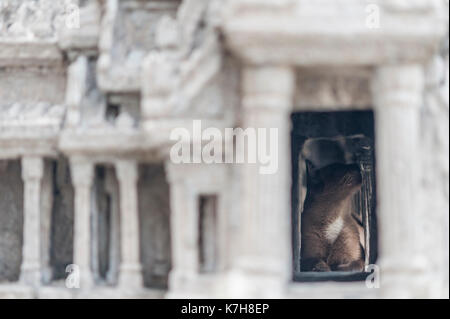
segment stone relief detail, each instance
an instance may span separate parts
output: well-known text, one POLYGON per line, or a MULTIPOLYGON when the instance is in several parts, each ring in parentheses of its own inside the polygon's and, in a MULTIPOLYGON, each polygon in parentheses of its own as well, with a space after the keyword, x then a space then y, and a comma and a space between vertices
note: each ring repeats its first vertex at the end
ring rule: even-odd
MULTIPOLYGON (((222 56, 218 33, 214 26, 214 14, 208 16, 209 12, 214 12, 215 1, 192 0, 183 2, 178 11, 177 18, 164 17, 158 25, 156 33, 156 45, 158 50, 154 50, 145 58, 142 83, 143 101, 143 113, 144 119, 150 119, 185 116, 191 111, 192 103, 204 92, 206 87, 215 80, 222 66, 222 56)), ((207 105, 204 110, 211 111, 211 105, 207 105)), ((219 109, 213 115, 218 115, 223 111, 219 109)))
POLYGON ((69 51, 70 56, 73 50, 83 50, 85 54, 89 54, 92 51, 97 52, 97 47, 100 31, 101 9, 101 2, 96 0, 94 1, 88 1, 82 5, 81 1, 76 8, 78 10, 75 23, 78 24, 72 28, 64 27, 59 30, 58 37, 59 46, 64 50, 69 51))
POLYGON ((79 56, 68 68, 68 82, 66 97, 67 112, 65 128, 70 129, 83 127, 100 128, 107 126, 107 122, 105 118, 105 114, 106 102, 104 94, 97 88, 95 68, 96 62, 84 56, 79 56))
POLYGON ((179 4, 179 0, 161 1, 135 1, 127 0, 123 1, 115 0, 108 0, 102 20, 99 47, 100 53, 98 65, 98 79, 100 88, 113 91, 138 91, 140 87, 140 67, 147 50, 155 48, 155 29, 158 22, 164 15, 174 15, 179 4))
POLYGON ((0 133, 2 129, 9 130, 16 130, 19 132, 25 133, 28 127, 38 128, 41 129, 42 134, 47 130, 53 133, 57 133, 60 131, 62 122, 65 114, 65 109, 64 105, 54 105, 44 102, 40 102, 38 103, 29 103, 25 104, 17 103, 2 105, 2 111, 0 114, 0 133))
POLYGON ((0 38, 22 38, 27 40, 40 39, 56 39, 58 30, 66 27, 66 21, 77 7, 78 0, 38 0, 34 1, 20 0, 5 0, 0 3, 0 38))

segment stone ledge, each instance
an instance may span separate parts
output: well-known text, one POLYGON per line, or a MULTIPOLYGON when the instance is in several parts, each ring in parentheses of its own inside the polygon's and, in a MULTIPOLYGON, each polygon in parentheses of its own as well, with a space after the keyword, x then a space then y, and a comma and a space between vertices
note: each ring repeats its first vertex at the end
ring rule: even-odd
POLYGON ((149 289, 146 288, 129 290, 123 289, 117 289, 117 287, 96 287, 90 290, 68 289, 64 287, 52 286, 46 286, 40 288, 38 291, 38 298, 43 299, 129 299, 160 299, 164 298, 165 290, 149 289))
POLYGON ((166 291, 164 290, 143 288, 141 289, 133 289, 132 291, 116 289, 118 287, 96 287, 90 290, 68 289, 62 286, 62 283, 59 282, 54 285, 40 287, 35 291, 30 287, 17 283, 0 283, 0 299, 32 299, 36 298, 43 299, 76 299, 80 298, 97 299, 120 299, 124 298, 141 299, 161 299, 165 297, 166 291))
POLYGON ((107 130, 72 130, 66 130, 61 133, 59 141, 59 147, 62 152, 73 155, 87 154, 94 155, 100 155, 105 154, 116 155, 132 153, 135 153, 147 147, 146 145, 144 136, 136 129, 131 129, 126 131, 116 130, 112 128, 107 130))
POLYGON ((57 45, 56 41, 51 40, 33 41, 20 40, 0 39, 0 67, 25 66, 33 66, 37 65, 41 66, 58 65, 62 64, 63 59, 62 54, 57 45))
POLYGON ((377 298, 380 289, 373 288, 371 289, 366 287, 364 281, 362 282, 349 282, 347 283, 341 282, 337 285, 336 283, 330 282, 302 283, 290 283, 286 292, 286 298, 291 298, 295 299, 302 298, 307 298, 311 299, 315 298, 326 299, 342 298, 361 299, 366 299, 377 298))
POLYGON ((58 151, 56 147, 57 143, 57 139, 55 135, 50 136, 46 136, 40 135, 36 132, 27 137, 21 136, 5 136, 2 131, 0 141, 0 158, 12 158, 21 157, 25 155, 31 155, 44 156, 57 157, 58 151))
POLYGON ((0 299, 27 299, 34 298, 33 291, 31 288, 17 283, 0 283, 0 299))
POLYGON ((234 53, 245 61, 252 64, 313 65, 373 65, 386 63, 411 62, 418 62, 425 61, 436 51, 439 40, 446 34, 446 27, 444 22, 437 14, 432 11, 422 15, 403 13, 382 12, 382 20, 379 28, 368 28, 365 24, 364 7, 360 7, 362 11, 334 12, 332 7, 322 9, 317 5, 313 5, 311 10, 305 13, 300 10, 273 12, 253 13, 250 9, 242 13, 232 11, 224 15, 221 27, 225 35, 227 45, 234 53), (322 13, 327 10, 331 10, 327 16, 322 13))

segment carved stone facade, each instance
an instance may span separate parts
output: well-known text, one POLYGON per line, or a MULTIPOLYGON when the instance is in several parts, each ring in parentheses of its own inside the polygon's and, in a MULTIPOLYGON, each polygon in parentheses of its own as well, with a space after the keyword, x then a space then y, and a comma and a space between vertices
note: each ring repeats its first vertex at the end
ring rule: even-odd
POLYGON ((117 298, 230 297, 323 298, 448 297, 449 239, 449 144, 448 1, 338 0, 35 0, 0 1, 0 298, 117 298), (292 251, 290 133, 292 112, 373 110, 375 118, 378 236, 378 263, 381 271, 380 289, 369 289, 363 282, 293 282, 292 251), (254 164, 176 164, 170 161, 171 131, 177 127, 192 131, 193 120, 202 120, 202 127, 278 128, 278 172, 262 176, 254 164), (80 288, 68 288, 66 277, 79 272, 80 288), (379 18, 376 26, 367 21, 373 14, 379 18))

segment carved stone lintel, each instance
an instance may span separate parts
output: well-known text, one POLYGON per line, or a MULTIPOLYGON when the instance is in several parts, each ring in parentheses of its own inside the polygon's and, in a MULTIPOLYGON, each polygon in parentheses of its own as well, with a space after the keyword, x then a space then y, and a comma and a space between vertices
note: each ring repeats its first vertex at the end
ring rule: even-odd
POLYGON ((335 0, 318 0, 268 1, 239 0, 237 1, 227 1, 224 10, 225 14, 221 25, 229 50, 249 64, 314 66, 327 65, 344 66, 353 65, 368 66, 404 62, 421 63, 427 61, 434 51, 438 42, 446 34, 446 18, 439 12, 446 12, 445 1, 414 0, 410 1, 399 0, 395 1, 383 0, 369 2, 354 0, 339 1, 335 0), (269 1, 272 5, 265 5, 269 1), (279 8, 275 8, 279 2, 279 8))
POLYGON ((370 86, 370 77, 372 73, 368 70, 364 68, 337 68, 333 69, 329 68, 324 69, 318 68, 307 69, 303 68, 297 72, 297 82, 294 106, 297 110, 306 111, 310 110, 314 111, 319 110, 339 110, 346 108, 353 110, 358 109, 370 109, 372 104, 370 86))

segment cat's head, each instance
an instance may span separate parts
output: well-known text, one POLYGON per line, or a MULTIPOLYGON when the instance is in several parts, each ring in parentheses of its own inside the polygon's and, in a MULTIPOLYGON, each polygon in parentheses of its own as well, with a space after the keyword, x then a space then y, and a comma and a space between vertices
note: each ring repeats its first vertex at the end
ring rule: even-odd
POLYGON ((314 169, 309 162, 308 167, 308 188, 314 194, 324 193, 329 194, 339 194, 343 196, 348 196, 352 195, 360 189, 362 182, 362 177, 360 169, 357 164, 350 164, 334 163, 320 169, 314 169))

